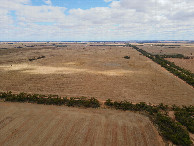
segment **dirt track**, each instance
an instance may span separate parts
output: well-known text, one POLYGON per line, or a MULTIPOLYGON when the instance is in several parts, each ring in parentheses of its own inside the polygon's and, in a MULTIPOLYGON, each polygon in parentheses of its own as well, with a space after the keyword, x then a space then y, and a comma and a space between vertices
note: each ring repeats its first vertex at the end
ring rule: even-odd
POLYGON ((162 102, 166 104, 189 105, 194 103, 194 92, 193 88, 158 65, 147 58, 141 55, 135 50, 125 47, 109 47, 101 46, 101 47, 72 44, 72 45, 62 48, 38 46, 34 48, 13 48, 11 47, 0 52, 0 90, 2 91, 25 92, 30 93, 51 94, 55 94, 63 96, 80 96, 95 97, 99 100, 104 101, 109 98, 115 100, 126 100, 134 102, 145 102, 154 104, 158 104, 162 102), (46 58, 30 61, 27 59, 41 56, 43 55, 47 57, 46 58), (125 55, 130 55, 131 59, 123 59, 125 55))
POLYGON ((21 145, 66 145, 68 146, 73 145, 77 145, 81 146, 94 145, 99 146, 99 145, 122 146, 122 145, 155 146, 164 145, 163 141, 152 124, 147 117, 131 112, 125 112, 112 110, 102 109, 81 109, 65 107, 38 105, 34 104, 18 103, 8 103, 0 102, 0 145, 14 146, 21 145))

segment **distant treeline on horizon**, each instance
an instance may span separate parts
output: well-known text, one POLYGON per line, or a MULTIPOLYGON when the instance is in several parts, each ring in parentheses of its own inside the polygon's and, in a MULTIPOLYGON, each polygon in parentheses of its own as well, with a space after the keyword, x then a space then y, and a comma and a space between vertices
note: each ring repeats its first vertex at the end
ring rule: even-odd
POLYGON ((127 41, 0 41, 1 42, 49 42, 47 43, 52 42, 66 42, 81 43, 87 42, 102 43, 108 43, 106 42, 111 43, 109 42, 114 43, 179 43, 183 42, 190 43, 194 43, 194 40, 131 40, 127 41))

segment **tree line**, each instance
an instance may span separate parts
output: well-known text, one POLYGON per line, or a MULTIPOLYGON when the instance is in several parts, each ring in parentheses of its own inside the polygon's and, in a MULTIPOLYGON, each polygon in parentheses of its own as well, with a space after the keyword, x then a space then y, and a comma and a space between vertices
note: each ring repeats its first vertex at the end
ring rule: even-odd
POLYGON ((51 95, 45 96, 47 95, 33 94, 22 93, 18 94, 12 94, 12 92, 3 92, 1 93, 0 94, 0 99, 4 99, 5 101, 16 102, 22 102, 35 103, 39 104, 54 105, 59 105, 59 106, 63 105, 77 107, 96 108, 100 107, 100 104, 98 100, 94 98, 81 97, 69 97, 71 98, 64 97, 62 98, 56 95, 51 95))

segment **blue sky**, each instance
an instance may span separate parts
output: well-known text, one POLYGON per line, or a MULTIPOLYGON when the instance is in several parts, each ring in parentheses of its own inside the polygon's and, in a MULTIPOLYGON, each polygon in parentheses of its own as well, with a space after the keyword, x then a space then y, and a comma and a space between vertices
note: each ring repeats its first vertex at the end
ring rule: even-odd
MULTIPOLYGON (((108 3, 103 0, 52 0, 52 5, 55 6, 65 7, 69 9, 75 9, 79 8, 83 9, 87 9, 95 7, 108 7, 108 3)), ((38 6, 46 4, 43 1, 39 0, 33 0, 32 3, 33 6, 38 6)))
POLYGON ((156 0, 158 1, 150 0, 143 1, 141 0, 134 0, 136 1, 128 0, 0 0, 0 29, 1 33, 0 37, 0 41, 98 41, 102 40, 106 41, 119 40, 117 41, 138 40, 194 40, 194 0, 156 0))

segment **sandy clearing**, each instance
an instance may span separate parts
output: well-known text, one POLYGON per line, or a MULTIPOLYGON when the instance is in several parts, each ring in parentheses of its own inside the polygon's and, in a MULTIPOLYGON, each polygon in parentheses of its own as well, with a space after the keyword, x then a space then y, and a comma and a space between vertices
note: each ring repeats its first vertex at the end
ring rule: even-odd
MULTIPOLYGON (((13 64, 11 65, 0 65, 0 68, 6 71, 20 71, 24 73, 37 74, 68 74, 85 73, 98 74, 114 76, 130 75, 130 73, 134 73, 134 71, 123 70, 121 69, 110 70, 102 71, 86 69, 79 69, 71 67, 56 67, 42 66, 27 64, 13 64)), ((68 65, 74 65, 78 63, 69 62, 71 63, 64 63, 68 65)), ((136 73, 138 73, 137 71, 136 73)))
POLYGON ((65 107, 49 106, 32 104, 20 103, 12 103, 0 102, 0 145, 14 146, 21 145, 85 145, 97 145, 95 146, 104 145, 118 146, 131 145, 147 145, 151 146, 160 145, 164 145, 164 143, 159 135, 157 131, 148 118, 142 115, 131 112, 126 112, 104 109, 81 109, 65 107))

